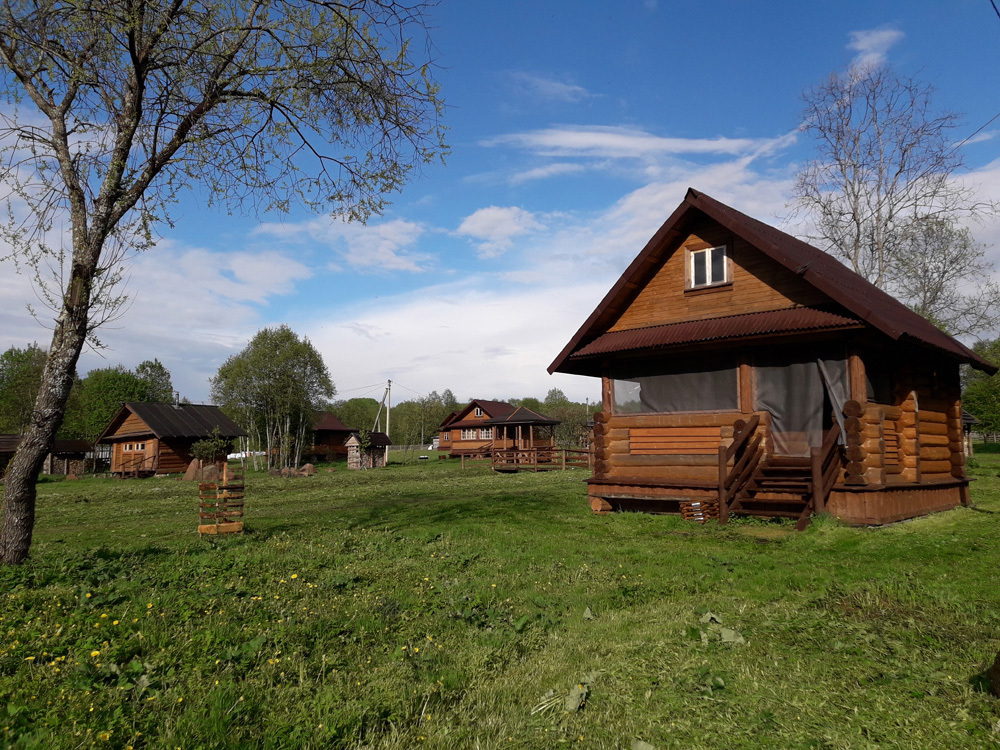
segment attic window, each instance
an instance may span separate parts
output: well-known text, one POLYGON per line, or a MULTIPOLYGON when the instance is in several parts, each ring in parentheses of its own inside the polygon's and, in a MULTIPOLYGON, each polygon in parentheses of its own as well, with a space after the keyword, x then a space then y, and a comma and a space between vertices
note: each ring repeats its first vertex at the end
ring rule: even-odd
POLYGON ((475 417, 482 417, 483 415, 483 411, 480 407, 476 407, 474 413, 475 417))
POLYGON ((688 250, 689 261, 688 270, 688 288, 692 289, 722 284, 730 281, 727 246, 714 247, 696 250, 688 250))

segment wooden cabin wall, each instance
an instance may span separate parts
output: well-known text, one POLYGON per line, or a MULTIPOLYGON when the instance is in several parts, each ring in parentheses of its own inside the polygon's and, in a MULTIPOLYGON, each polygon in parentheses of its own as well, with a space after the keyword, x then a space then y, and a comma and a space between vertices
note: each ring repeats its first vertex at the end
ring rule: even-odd
POLYGON ((721 227, 711 226, 692 233, 676 249, 653 278, 609 330, 617 331, 678 322, 789 308, 802 305, 815 305, 830 301, 827 297, 787 269, 721 227), (730 246, 731 284, 686 291, 686 250, 695 250, 722 245, 730 246))
POLYGON ((157 473, 181 473, 186 471, 189 464, 194 458, 191 448, 193 441, 187 440, 164 440, 159 442, 159 451, 157 473))
POLYGON ((666 480, 704 482, 718 482, 718 447, 732 444, 735 421, 747 416, 739 412, 670 414, 612 415, 602 412, 595 416, 594 438, 595 460, 594 477, 600 479, 621 480, 624 485, 628 480, 647 481, 666 480))

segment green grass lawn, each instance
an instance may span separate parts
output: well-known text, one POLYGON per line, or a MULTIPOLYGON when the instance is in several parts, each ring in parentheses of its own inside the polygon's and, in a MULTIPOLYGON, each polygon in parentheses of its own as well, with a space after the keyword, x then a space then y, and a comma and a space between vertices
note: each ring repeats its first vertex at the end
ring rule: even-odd
POLYGON ((975 459, 974 506, 880 529, 848 528, 823 518, 799 534, 787 524, 736 520, 723 529, 666 516, 590 514, 581 471, 499 476, 480 466, 461 471, 456 461, 412 462, 369 472, 324 471, 310 478, 247 477, 247 534, 223 538, 197 538, 197 487, 174 479, 53 481, 39 484, 38 520, 31 562, 1 571, 0 644, 1 735, 9 746, 48 748, 544 748, 549 747, 640 748, 979 748, 1000 746, 1000 702, 983 691, 979 676, 1000 649, 1000 453, 975 459))

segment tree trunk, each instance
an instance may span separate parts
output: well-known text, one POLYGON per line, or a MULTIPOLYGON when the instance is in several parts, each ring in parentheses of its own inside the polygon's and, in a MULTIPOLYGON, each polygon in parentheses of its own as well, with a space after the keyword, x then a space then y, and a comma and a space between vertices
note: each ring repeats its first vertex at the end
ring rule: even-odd
POLYGON ((56 322, 48 357, 29 426, 6 473, 3 494, 2 520, 0 524, 0 564, 13 565, 22 563, 29 555, 35 515, 36 483, 45 458, 51 450, 55 436, 62 422, 76 366, 86 338, 91 283, 98 253, 76 252, 67 291, 60 315, 56 322), (82 262, 79 256, 87 256, 82 262))

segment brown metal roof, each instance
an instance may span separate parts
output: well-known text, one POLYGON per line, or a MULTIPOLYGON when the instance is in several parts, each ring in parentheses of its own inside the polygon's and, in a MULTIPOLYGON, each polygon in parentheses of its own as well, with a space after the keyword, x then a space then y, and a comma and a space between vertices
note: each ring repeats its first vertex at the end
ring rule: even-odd
POLYGON ((673 249, 673 243, 682 239, 690 225, 707 217, 741 237, 766 255, 796 274, 865 323, 895 340, 909 338, 989 373, 997 372, 996 367, 839 262, 828 254, 792 236, 752 218, 690 188, 683 201, 654 235, 547 370, 551 373, 562 369, 568 359, 609 329, 661 267, 665 253, 673 249))
POLYGON ((468 406, 450 416, 442 424, 439 429, 466 428, 485 426, 495 426, 505 424, 531 424, 550 425, 561 424, 558 420, 552 419, 525 407, 516 407, 507 402, 477 400, 473 400, 468 406), (477 405, 489 418, 456 419, 458 417, 469 413, 477 405))
POLYGON ((97 442, 102 442, 130 412, 134 414, 146 424, 150 433, 159 439, 174 438, 203 438, 209 436, 216 427, 224 438, 244 437, 246 433, 228 417, 224 414, 218 406, 208 405, 158 403, 126 402, 97 442))
POLYGON ((315 431, 324 430, 349 432, 353 429, 344 425, 335 415, 330 412, 324 411, 319 414, 313 428, 315 431))
POLYGON ((832 330, 862 327, 862 323, 856 319, 812 308, 803 307, 668 324, 638 329, 616 331, 604 333, 571 355, 571 360, 629 350, 646 349, 689 343, 780 333, 814 330, 832 330))
MULTIPOLYGON (((392 442, 386 434, 382 432, 369 432, 369 442, 371 448, 383 448, 392 445, 392 442)), ((360 441, 360 431, 355 430, 345 439, 345 443, 354 438, 360 441)))
MULTIPOLYGON (((57 455, 66 454, 85 453, 90 451, 93 448, 89 441, 80 439, 57 439, 54 442, 50 453, 57 455)), ((15 452, 23 436, 16 434, 0 434, 0 454, 6 454, 15 452)))
POLYGON ((505 417, 487 420, 485 424, 493 425, 516 424, 531 424, 554 425, 560 424, 560 421, 547 417, 523 406, 517 408, 505 417))

